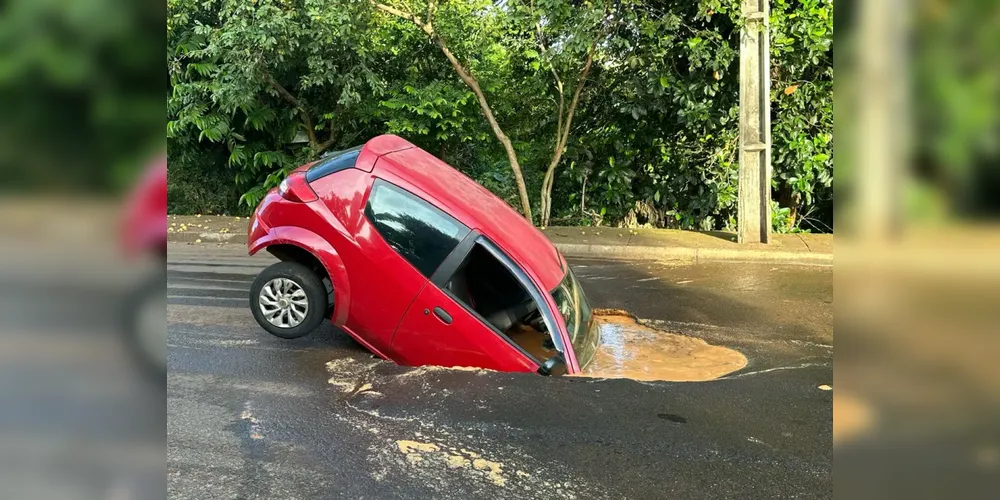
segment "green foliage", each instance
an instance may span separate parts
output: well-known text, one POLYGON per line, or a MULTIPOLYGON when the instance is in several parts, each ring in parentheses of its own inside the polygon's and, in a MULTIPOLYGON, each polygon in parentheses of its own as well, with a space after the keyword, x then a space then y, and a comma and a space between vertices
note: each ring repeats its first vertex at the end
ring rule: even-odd
POLYGON ((356 22, 350 2, 259 0, 252 2, 237 0, 171 0, 168 4, 168 67, 172 89, 168 102, 167 140, 176 146, 183 138, 191 147, 210 148, 216 143, 228 149, 227 167, 235 170, 233 182, 245 191, 239 201, 252 208, 267 190, 277 185, 291 169, 329 149, 345 146, 366 135, 376 106, 367 99, 381 91, 382 81, 368 68, 372 61, 362 33, 365 24, 356 22))
POLYGON ((168 171, 168 213, 189 213, 247 215, 251 209, 238 203, 243 191, 233 181, 234 169, 225 166, 227 153, 225 147, 221 145, 210 147, 193 147, 172 140, 168 147, 169 166, 168 171))
POLYGON ((951 209, 960 214, 995 213, 1000 212, 996 189, 1000 175, 1000 35, 995 20, 1000 18, 1000 3, 981 0, 941 4, 924 0, 914 9, 913 30, 915 34, 913 52, 913 119, 916 129, 912 135, 922 139, 913 143, 915 160, 921 166, 908 196, 913 198, 907 214, 914 218, 934 218, 933 213, 951 209))
POLYGON ((701 16, 707 9, 687 1, 648 3, 648 10, 636 12, 633 30, 624 31, 614 38, 607 58, 615 64, 605 64, 595 93, 604 97, 599 107, 587 117, 587 132, 569 154, 581 167, 598 173, 586 198, 595 211, 605 210, 605 220, 662 226, 701 229, 726 228, 735 221, 738 102, 736 27, 725 18, 701 16))
MULTIPOLYGON (((832 201, 833 191, 833 63, 832 58, 833 0, 773 0, 771 18, 772 86, 771 90, 772 108, 773 177, 772 184, 780 204, 789 208, 796 228, 802 220, 802 215, 816 205, 832 201)), ((807 221, 809 227, 817 227, 807 221)))
MULTIPOLYGON (((435 3, 434 31, 478 80, 500 125, 514 143, 530 193, 537 193, 556 144, 561 81, 568 105, 588 51, 594 50, 594 62, 583 89, 552 194, 553 220, 699 229, 733 229, 736 221, 737 189, 740 7, 736 0, 683 0, 588 2, 549 0, 494 2, 479 0, 435 3)), ((473 95, 426 33, 404 19, 375 10, 369 2, 341 0, 169 0, 168 53, 172 89, 168 130, 171 144, 195 155, 216 155, 215 168, 231 176, 247 208, 294 167, 328 150, 356 145, 379 133, 398 133, 449 162, 515 206, 519 206, 510 167, 473 95)), ((772 102, 775 229, 785 231, 807 226, 806 219, 825 219, 832 199, 832 2, 828 0, 772 0, 772 102)), ((429 6, 423 1, 386 1, 387 5, 425 18, 429 6)))
POLYGON ((473 93, 453 82, 433 81, 419 88, 404 83, 401 90, 393 93, 389 99, 383 101, 379 104, 388 111, 384 113, 388 132, 406 137, 425 136, 437 141, 446 141, 452 138, 465 142, 474 140, 483 141, 488 140, 486 129, 482 125, 482 118, 473 93))
POLYGON ((163 25, 162 5, 151 2, 122 2, 115 0, 90 0, 78 3, 53 0, 14 0, 3 3, 0 23, 0 171, 5 187, 22 193, 32 189, 48 189, 63 192, 114 192, 129 188, 153 156, 162 153, 163 100, 164 87, 162 60, 163 40, 159 32, 163 25))

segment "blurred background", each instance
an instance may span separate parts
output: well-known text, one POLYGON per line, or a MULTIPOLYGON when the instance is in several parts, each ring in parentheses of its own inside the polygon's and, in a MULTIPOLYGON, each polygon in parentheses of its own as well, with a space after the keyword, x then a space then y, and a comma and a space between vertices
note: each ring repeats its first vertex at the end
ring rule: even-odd
POLYGON ((836 389, 834 405, 836 492, 846 498, 992 498, 1000 481, 1000 367, 1000 227, 1000 2, 992 0, 889 0, 876 2, 844 1, 837 3, 835 127, 837 264, 835 273, 836 389))
POLYGON ((165 232, 165 182, 160 196, 155 180, 165 168, 165 3, 158 0, 13 0, 0 5, 0 353, 0 498, 165 498, 165 377, 146 354, 161 347, 138 342, 136 325, 165 325, 165 287, 162 245, 154 244, 156 231, 165 232))

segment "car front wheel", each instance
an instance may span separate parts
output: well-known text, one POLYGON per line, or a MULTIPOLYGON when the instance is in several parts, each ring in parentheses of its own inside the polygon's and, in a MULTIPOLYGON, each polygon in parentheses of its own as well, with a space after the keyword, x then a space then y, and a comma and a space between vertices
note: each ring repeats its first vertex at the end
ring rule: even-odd
POLYGON ((288 339, 298 338, 308 334, 320 325, 327 309, 327 291, 319 277, 307 267, 295 262, 279 262, 264 269, 253 282, 250 293, 250 305, 255 319, 268 332, 278 337, 288 339))

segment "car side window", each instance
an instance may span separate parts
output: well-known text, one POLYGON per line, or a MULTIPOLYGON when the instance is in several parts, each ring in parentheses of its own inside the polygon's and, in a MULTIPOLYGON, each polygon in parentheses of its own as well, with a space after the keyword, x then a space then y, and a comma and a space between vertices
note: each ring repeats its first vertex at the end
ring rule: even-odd
POLYGON ((365 210, 367 217, 379 233, 393 249, 407 260, 425 276, 429 278, 443 261, 471 230, 452 217, 413 194, 379 178, 375 183, 365 210))
POLYGON ((363 146, 358 146, 350 149, 329 154, 307 170, 305 175, 307 182, 313 182, 326 176, 355 166, 363 146))

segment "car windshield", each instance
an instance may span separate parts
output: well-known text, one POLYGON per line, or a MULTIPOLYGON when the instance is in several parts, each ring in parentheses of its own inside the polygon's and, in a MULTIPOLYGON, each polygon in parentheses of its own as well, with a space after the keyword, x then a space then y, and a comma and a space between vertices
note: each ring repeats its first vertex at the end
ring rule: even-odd
POLYGON ((591 360, 599 342, 599 332, 592 320, 592 312, 582 289, 572 270, 569 268, 563 280, 552 293, 558 308, 564 320, 580 369, 584 368, 591 360))

